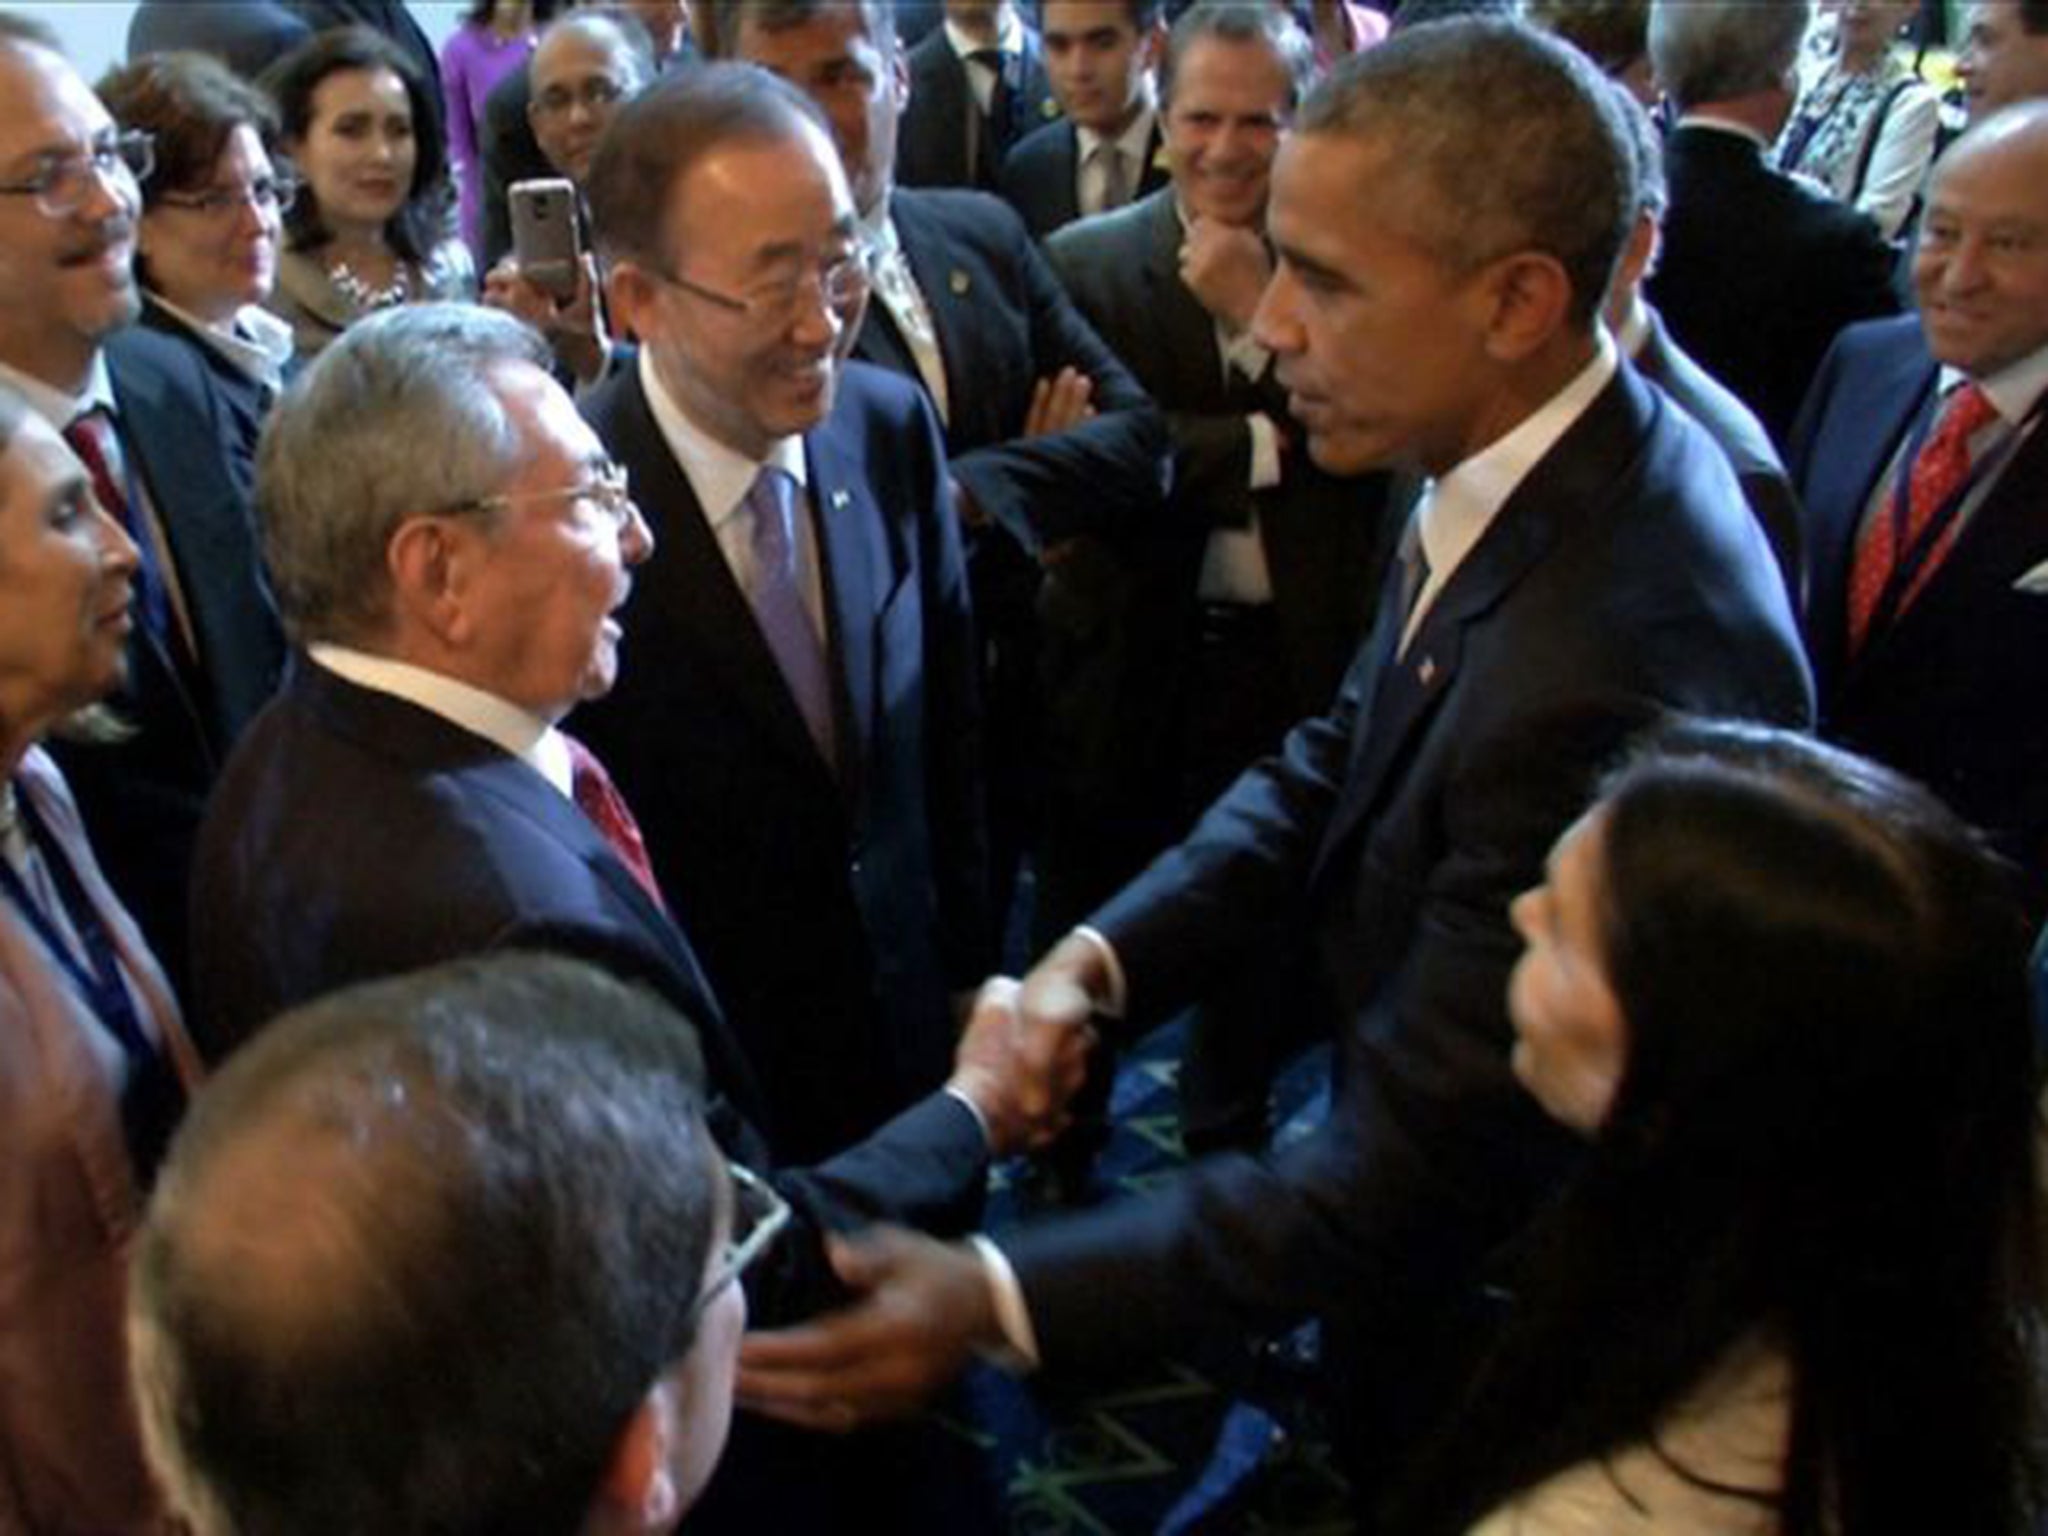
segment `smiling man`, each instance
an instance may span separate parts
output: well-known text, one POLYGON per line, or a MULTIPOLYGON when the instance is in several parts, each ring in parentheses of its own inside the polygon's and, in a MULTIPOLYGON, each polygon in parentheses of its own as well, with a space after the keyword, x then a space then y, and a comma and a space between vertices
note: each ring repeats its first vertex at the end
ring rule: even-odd
POLYGON ((1919 314, 1848 330, 1825 361, 1795 434, 1789 463, 1805 507, 1811 582, 1806 632, 1819 686, 1823 732, 1926 783, 1996 839, 2027 873, 2030 908, 2048 911, 2048 668, 2048 440, 2038 428, 2048 385, 2048 101, 2030 101, 1976 124, 1936 167, 1913 269, 1919 314))
POLYGON ((45 33, 0 12, 0 372, 71 444, 93 473, 101 501, 124 525, 142 553, 129 682, 113 701, 135 730, 118 742, 62 743, 55 749, 88 821, 107 876, 179 985, 186 953, 186 886, 199 816, 223 757, 275 684, 283 647, 257 559, 246 492, 231 469, 232 411, 204 364, 182 345, 131 325, 141 308, 132 270, 141 204, 138 181, 155 160, 146 136, 124 135, 45 33))
POLYGON ((1231 979, 1288 925, 1309 933, 1338 1062, 1328 1123, 1267 1158, 1218 1157, 1154 1197, 1003 1235, 1004 1266, 965 1250, 892 1237, 846 1248, 839 1268, 867 1300, 821 1326, 753 1340, 743 1352, 742 1399, 811 1423, 903 1407, 980 1346, 1007 1345, 1050 1370, 1092 1372, 1322 1314, 1328 1379, 1344 1410, 1339 1437, 1366 1503, 1388 1490, 1418 1436, 1455 1399, 1482 1308, 1481 1258, 1523 1228, 1571 1163, 1575 1144, 1522 1095, 1510 1073, 1508 901, 1538 879, 1548 847, 1586 801, 1599 768, 1646 718, 1673 707, 1802 721, 1810 695, 1780 577, 1718 448, 1616 359, 1597 319, 1634 208, 1631 157, 1604 80, 1572 50, 1512 24, 1453 20, 1415 28, 1339 66, 1304 107, 1275 164, 1270 225, 1279 264, 1254 320, 1324 470, 1410 467, 1431 480, 1412 524, 1424 564, 1388 584, 1380 616, 1331 708, 1240 778, 1188 838, 1059 945, 1024 983, 1021 1018, 1054 1059, 1071 1062, 1093 1009, 1147 1028, 1231 979))

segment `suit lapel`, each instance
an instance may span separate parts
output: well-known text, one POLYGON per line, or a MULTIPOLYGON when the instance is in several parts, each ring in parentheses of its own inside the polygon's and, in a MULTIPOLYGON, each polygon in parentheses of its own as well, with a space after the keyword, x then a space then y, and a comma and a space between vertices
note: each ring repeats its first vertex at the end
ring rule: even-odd
POLYGON ((1646 391, 1625 366, 1582 416, 1525 477, 1436 596, 1404 652, 1397 659, 1400 562, 1391 565, 1372 639, 1381 660, 1359 712, 1348 774, 1317 861, 1318 872, 1330 865, 1333 852, 1359 827, 1412 740, 1434 712, 1461 671, 1468 628, 1492 612, 1559 539, 1561 510, 1600 505, 1608 498, 1612 465, 1626 460, 1651 406, 1646 391))
POLYGON ((887 525, 852 457, 842 449, 828 419, 805 440, 814 526, 821 563, 821 584, 830 621, 828 653, 835 663, 840 789, 847 805, 860 805, 859 778, 870 753, 875 707, 875 629, 882 599, 887 595, 889 567, 883 551, 876 549, 874 531, 887 525))
MULTIPOLYGON (((627 469, 635 498, 654 528, 657 552, 640 570, 636 594, 626 611, 627 634, 657 622, 680 639, 687 665, 717 682, 770 741, 826 771, 822 760, 745 596, 735 580, 688 479, 659 432, 635 369, 627 371, 607 423, 613 454, 627 469)), ((629 638, 626 665, 633 665, 629 638)))
POLYGON ((1145 264, 1146 281, 1167 359, 1162 376, 1198 386, 1185 407, 1196 412, 1226 410, 1224 373, 1213 320, 1179 276, 1179 252, 1184 236, 1171 192, 1158 195, 1144 211, 1146 223, 1145 264))
MULTIPOLYGON (((960 262, 937 226, 926 219, 914 195, 892 199, 892 216, 900 243, 932 321, 940 355, 951 395, 955 381, 972 381, 976 375, 967 353, 966 339, 974 333, 973 309, 985 299, 974 291, 973 272, 960 262)), ((951 402, 954 417, 961 413, 961 402, 951 402)))

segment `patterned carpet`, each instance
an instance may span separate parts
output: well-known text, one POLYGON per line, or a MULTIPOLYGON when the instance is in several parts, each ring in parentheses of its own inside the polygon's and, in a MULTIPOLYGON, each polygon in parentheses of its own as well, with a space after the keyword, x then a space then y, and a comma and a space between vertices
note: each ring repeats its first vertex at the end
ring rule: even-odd
MULTIPOLYGON (((953 1426, 985 1449, 1005 1497, 1007 1530, 1020 1536, 1135 1536, 1139 1533, 1252 1533, 1256 1536, 1332 1536, 1348 1530, 1342 1480, 1334 1470, 1312 1407, 1299 1389, 1284 1386, 1260 1394, 1262 1406, 1234 1400, 1186 1365, 1163 1361, 1146 1379, 1085 1398, 980 1370, 968 1384, 971 1425, 953 1426)), ((1169 1024, 1126 1055, 1111 1104, 1115 1133, 1098 1169, 1118 1194, 1140 1193, 1172 1177, 1185 1160, 1179 1140, 1174 1076, 1183 1030, 1169 1024)), ((1300 1134, 1320 1116, 1326 1103, 1327 1055, 1317 1051, 1293 1065, 1281 1079, 1277 1099, 1285 1137, 1300 1134)), ((990 1211, 993 1231, 1028 1217, 1028 1194, 1001 1171, 990 1211)))

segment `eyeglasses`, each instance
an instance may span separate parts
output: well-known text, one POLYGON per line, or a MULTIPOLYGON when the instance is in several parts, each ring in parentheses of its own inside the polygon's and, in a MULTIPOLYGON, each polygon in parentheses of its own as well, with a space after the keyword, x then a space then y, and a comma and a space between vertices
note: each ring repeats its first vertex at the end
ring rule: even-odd
POLYGON ((0 186, 0 194, 34 196, 38 210, 48 218, 68 218, 84 206, 97 182, 111 182, 117 189, 139 194, 139 185, 155 167, 153 138, 143 131, 109 132, 96 139, 86 152, 53 153, 42 157, 32 175, 21 181, 0 186))
POLYGON ((588 77, 575 87, 562 85, 552 86, 534 98, 529 106, 534 117, 551 118, 565 116, 579 105, 594 113, 619 101, 628 91, 624 84, 608 76, 599 74, 588 77))
POLYGON ((630 491, 626 471, 616 463, 606 462, 597 468, 591 480, 583 484, 554 490, 502 494, 472 499, 443 508, 442 512, 447 515, 470 513, 494 514, 527 502, 557 500, 568 500, 586 502, 604 512, 619 532, 625 530, 639 512, 630 491))
POLYGON ((730 295, 658 267, 650 268, 659 279, 699 299, 765 326, 784 327, 796 319, 813 293, 834 310, 853 303, 864 294, 872 278, 874 247, 864 240, 845 253, 828 259, 812 271, 765 283, 747 295, 730 295))
POLYGON ((155 200, 161 205, 198 213, 204 217, 216 219, 226 214, 237 213, 245 206, 252 206, 260 212, 286 213, 293 206, 301 185, 296 178, 279 176, 259 178, 242 186, 213 188, 197 193, 162 193, 155 200))
POLYGON ((759 1260, 790 1221, 792 1213, 788 1202, 767 1182, 738 1163, 726 1163, 733 1195, 731 1228, 722 1257, 684 1315, 684 1330, 692 1328, 705 1309, 759 1260))

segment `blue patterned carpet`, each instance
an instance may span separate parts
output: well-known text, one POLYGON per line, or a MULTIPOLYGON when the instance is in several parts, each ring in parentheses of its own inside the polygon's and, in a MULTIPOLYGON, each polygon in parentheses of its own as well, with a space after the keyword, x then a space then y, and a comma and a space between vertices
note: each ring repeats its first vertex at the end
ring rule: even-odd
MULTIPOLYGON (((986 1451, 1005 1498, 1006 1530, 1026 1536, 1239 1532, 1291 1536, 1331 1536, 1348 1530, 1341 1477, 1334 1471, 1312 1407, 1298 1391, 1261 1392, 1262 1406, 1231 1399, 1191 1367, 1163 1360, 1144 1380, 1082 1398, 979 1370, 968 1385, 969 1424, 953 1426, 986 1451)), ((1141 1193, 1171 1177, 1183 1163, 1173 1077, 1183 1031, 1172 1024, 1144 1040, 1124 1058, 1112 1103, 1114 1136, 1099 1165, 1103 1179, 1119 1194, 1141 1193)), ((1321 1115, 1326 1099, 1327 1053, 1315 1052, 1289 1068, 1277 1093, 1283 1136, 1298 1135, 1321 1115)), ((1000 1173, 990 1216, 993 1231, 1029 1217, 1025 1191, 1000 1173)))

